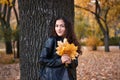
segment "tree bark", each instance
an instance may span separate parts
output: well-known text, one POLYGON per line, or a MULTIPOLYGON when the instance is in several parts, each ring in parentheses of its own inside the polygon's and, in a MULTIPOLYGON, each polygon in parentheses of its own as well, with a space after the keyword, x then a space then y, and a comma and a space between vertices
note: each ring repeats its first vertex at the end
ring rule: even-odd
POLYGON ((106 24, 105 28, 106 26, 107 28, 108 29, 104 29, 104 27, 102 23, 100 20, 100 19, 97 15, 96 17, 96 21, 97 21, 100 28, 104 36, 104 42, 105 48, 105 52, 109 52, 110 51, 109 48, 109 31, 108 27, 105 21, 104 24, 106 24))
POLYGON ((46 39, 49 35, 50 31, 53 26, 50 26, 50 25, 57 16, 64 16, 70 20, 70 21, 74 23, 74 0, 18 0, 19 8, 20 27, 20 69, 21 71, 20 75, 21 75, 20 79, 23 80, 39 80, 39 73, 38 73, 40 65, 38 63, 38 58, 41 50, 46 39))
POLYGON ((10 41, 5 41, 6 51, 7 54, 12 54, 12 45, 10 41))
POLYGON ((16 43, 17 47, 16 45, 17 49, 17 58, 19 58, 19 54, 20 56, 19 51, 19 40, 17 40, 17 45, 16 43))
POLYGON ((106 32, 104 35, 104 40, 105 48, 105 52, 109 52, 110 51, 109 48, 109 33, 106 32))

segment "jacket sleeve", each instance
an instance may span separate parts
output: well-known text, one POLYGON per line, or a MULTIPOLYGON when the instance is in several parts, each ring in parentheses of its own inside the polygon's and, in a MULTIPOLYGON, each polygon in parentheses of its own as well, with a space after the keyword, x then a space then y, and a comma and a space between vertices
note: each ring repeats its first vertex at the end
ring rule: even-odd
POLYGON ((76 68, 78 65, 78 58, 74 59, 76 60, 72 60, 71 64, 69 64, 69 67, 72 68, 76 68))
POLYGON ((60 57, 52 57, 51 59, 51 55, 53 55, 54 51, 53 52, 55 45, 54 47, 55 42, 54 38, 48 38, 48 39, 45 43, 45 45, 42 50, 40 54, 39 60, 40 64, 45 65, 49 67, 57 67, 62 65, 62 62, 60 57))

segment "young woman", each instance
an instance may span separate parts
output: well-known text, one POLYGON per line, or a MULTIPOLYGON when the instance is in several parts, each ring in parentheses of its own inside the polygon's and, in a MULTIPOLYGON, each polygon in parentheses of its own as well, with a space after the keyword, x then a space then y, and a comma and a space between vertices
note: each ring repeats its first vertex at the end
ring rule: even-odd
POLYGON ((78 64, 78 61, 77 56, 75 60, 71 60, 71 58, 67 55, 65 55, 61 56, 57 55, 56 50, 57 45, 57 41, 63 41, 64 38, 68 38, 67 39, 69 43, 74 43, 77 47, 78 45, 78 53, 81 54, 80 46, 75 36, 74 30, 73 27, 70 22, 65 19, 66 18, 60 17, 55 20, 54 25, 52 36, 49 37, 46 42, 43 49, 42 50, 40 54, 40 56, 39 63, 41 64, 40 75, 40 80, 77 80, 76 77, 76 68, 78 64), (66 67, 65 65, 67 62, 68 66, 66 67))

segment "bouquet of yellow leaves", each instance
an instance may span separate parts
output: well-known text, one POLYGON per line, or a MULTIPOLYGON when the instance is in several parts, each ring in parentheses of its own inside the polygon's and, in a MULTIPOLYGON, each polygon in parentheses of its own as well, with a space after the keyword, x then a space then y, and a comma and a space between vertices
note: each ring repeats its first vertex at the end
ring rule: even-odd
POLYGON ((73 61, 77 55, 78 57, 78 52, 77 51, 78 47, 76 46, 72 43, 73 44, 68 43, 67 39, 65 37, 63 41, 64 42, 60 41, 57 42, 58 46, 56 49, 57 50, 56 53, 60 56, 65 55, 63 54, 67 54, 73 61))

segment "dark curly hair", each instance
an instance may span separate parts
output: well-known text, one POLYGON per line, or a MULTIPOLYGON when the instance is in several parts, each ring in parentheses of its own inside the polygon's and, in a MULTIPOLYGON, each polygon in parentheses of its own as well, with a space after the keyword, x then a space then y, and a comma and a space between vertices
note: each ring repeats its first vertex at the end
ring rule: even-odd
POLYGON ((67 38, 69 43, 74 43, 76 47, 77 45, 78 47, 78 51, 76 51, 80 54, 82 54, 81 47, 81 46, 78 41, 75 34, 73 25, 69 22, 71 21, 69 21, 64 17, 59 17, 55 19, 53 23, 53 25, 54 27, 53 27, 51 36, 57 36, 57 33, 55 32, 55 24, 57 20, 63 20, 65 24, 65 30, 66 28, 65 35, 66 39, 67 38))

